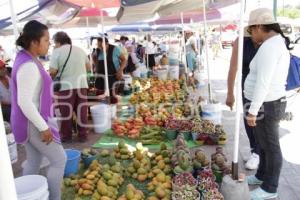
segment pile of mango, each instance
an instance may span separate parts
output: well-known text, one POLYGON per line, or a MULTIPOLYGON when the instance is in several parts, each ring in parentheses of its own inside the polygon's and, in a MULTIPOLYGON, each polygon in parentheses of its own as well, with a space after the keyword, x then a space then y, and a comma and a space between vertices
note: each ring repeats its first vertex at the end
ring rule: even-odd
POLYGON ((162 143, 160 147, 160 151, 156 152, 155 153, 151 158, 152 170, 153 171, 158 169, 164 172, 164 173, 170 175, 168 174, 172 173, 171 161, 170 156, 171 158, 171 152, 167 150, 167 147, 165 143, 162 143))
POLYGON ((126 190, 125 194, 124 194, 117 199, 120 200, 144 200, 145 198, 145 197, 142 191, 141 190, 137 190, 132 184, 128 184, 126 190))
POLYGON ((100 172, 102 167, 98 162, 97 160, 94 160, 89 167, 83 174, 82 178, 76 177, 77 178, 70 181, 71 178, 66 178, 64 181, 66 186, 72 186, 75 188, 77 195, 82 196, 82 195, 85 196, 92 195, 98 181, 100 177, 100 172))
POLYGON ((109 159, 109 164, 106 164, 102 166, 100 179, 97 182, 97 190, 93 193, 92 198, 92 200, 110 200, 117 199, 119 187, 123 184, 124 180, 124 179, 122 175, 123 171, 123 167, 122 167, 120 162, 116 162, 115 158, 112 155, 109 159))
POLYGON ((143 182, 149 177, 150 179, 151 175, 150 171, 151 169, 151 163, 150 159, 147 154, 149 152, 145 151, 144 152, 140 149, 138 149, 134 152, 134 156, 133 160, 128 167, 126 173, 126 175, 138 180, 138 181, 143 182))
POLYGON ((171 176, 164 175, 166 174, 157 168, 155 171, 154 169, 154 173, 157 173, 155 177, 152 180, 147 186, 147 190, 150 192, 152 192, 148 200, 171 200, 172 186, 171 176))
POLYGON ((122 138, 118 144, 116 148, 114 148, 114 150, 113 154, 115 158, 125 160, 129 159, 133 156, 132 155, 125 143, 125 142, 122 138))

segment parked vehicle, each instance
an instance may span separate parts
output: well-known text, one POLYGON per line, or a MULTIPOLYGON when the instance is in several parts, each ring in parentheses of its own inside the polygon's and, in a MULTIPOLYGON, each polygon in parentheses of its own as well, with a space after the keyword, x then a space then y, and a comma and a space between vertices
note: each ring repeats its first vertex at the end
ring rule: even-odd
POLYGON ((290 41, 293 43, 297 42, 296 41, 296 35, 294 29, 294 28, 291 24, 287 23, 280 23, 280 26, 284 34, 288 37, 289 37, 290 41))

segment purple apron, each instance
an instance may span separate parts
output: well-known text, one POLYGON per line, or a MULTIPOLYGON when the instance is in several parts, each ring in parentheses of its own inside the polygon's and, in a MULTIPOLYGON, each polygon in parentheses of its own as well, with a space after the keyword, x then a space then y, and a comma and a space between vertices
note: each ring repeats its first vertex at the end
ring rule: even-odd
MULTIPOLYGON (((29 62, 34 62, 37 66, 41 74, 42 84, 40 96, 40 105, 39 110, 40 114, 44 120, 48 123, 50 129, 53 135, 53 140, 58 143, 60 143, 60 137, 59 132, 56 127, 49 125, 51 124, 47 122, 53 117, 54 113, 51 109, 54 109, 52 105, 53 101, 51 94, 52 94, 52 80, 50 76, 43 67, 41 63, 35 59, 28 53, 24 50, 20 50, 17 54, 12 70, 11 89, 12 94, 11 97, 11 125, 12 131, 15 137, 16 142, 20 144, 26 143, 29 135, 28 130, 29 121, 23 113, 17 102, 18 96, 17 87, 17 73, 24 63, 29 62)), ((26 84, 25 82, 21 84, 26 84)))

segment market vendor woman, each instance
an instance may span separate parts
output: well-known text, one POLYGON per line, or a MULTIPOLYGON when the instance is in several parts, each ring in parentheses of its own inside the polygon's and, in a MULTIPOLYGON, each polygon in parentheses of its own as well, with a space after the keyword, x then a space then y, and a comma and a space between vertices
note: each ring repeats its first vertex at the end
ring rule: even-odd
MULTIPOLYGON (((127 61, 125 55, 122 54, 120 48, 116 46, 109 44, 108 40, 109 39, 105 38, 106 53, 108 78, 110 94, 110 103, 115 105, 118 101, 116 97, 116 95, 118 92, 118 81, 121 81, 123 76, 123 72, 126 66, 127 61)), ((104 66, 103 45, 102 47, 103 38, 97 38, 97 48, 93 53, 93 59, 95 70, 95 72, 98 77, 97 77, 95 82, 95 86, 100 92, 102 95, 105 91, 105 71, 104 66)))
POLYGON ((50 76, 39 61, 37 57, 46 55, 48 51, 50 42, 49 34, 47 26, 37 21, 30 21, 25 25, 22 33, 15 43, 22 49, 17 53, 12 72, 11 93, 11 126, 17 143, 24 144, 26 152, 27 161, 23 171, 23 175, 39 174, 42 158, 46 157, 50 163, 47 174, 47 178, 50 196, 49 197, 50 200, 61 200, 61 187, 66 161, 66 155, 60 141, 58 130, 51 126, 49 122, 53 114, 52 97, 52 80, 50 76))

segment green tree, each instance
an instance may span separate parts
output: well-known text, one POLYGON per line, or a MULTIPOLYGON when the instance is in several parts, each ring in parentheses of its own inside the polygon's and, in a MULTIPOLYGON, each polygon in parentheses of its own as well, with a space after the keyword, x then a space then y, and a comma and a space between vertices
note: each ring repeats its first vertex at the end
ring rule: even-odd
POLYGON ((287 17, 294 19, 296 18, 300 18, 300 9, 294 8, 285 8, 283 9, 279 9, 277 13, 278 16, 282 16, 287 17))

